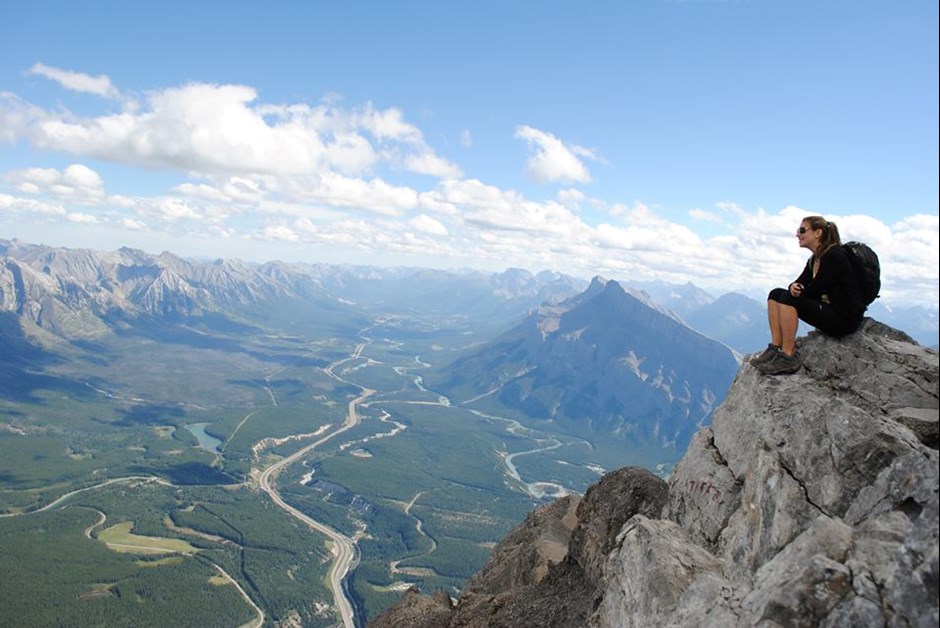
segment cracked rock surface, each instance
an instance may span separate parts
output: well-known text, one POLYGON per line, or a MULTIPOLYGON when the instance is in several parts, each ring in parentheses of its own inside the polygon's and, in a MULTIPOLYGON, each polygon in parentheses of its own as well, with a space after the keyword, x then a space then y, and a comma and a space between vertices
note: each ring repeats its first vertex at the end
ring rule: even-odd
POLYGON ((938 626, 938 407, 938 353, 919 345, 898 331, 867 318, 859 331, 839 341, 813 332, 797 344, 805 368, 790 376, 764 376, 745 361, 710 426, 697 433, 666 485, 641 469, 622 469, 607 475, 585 495, 571 520, 571 503, 543 511, 547 518, 532 518, 511 534, 513 552, 496 552, 456 605, 435 605, 433 625, 414 618, 417 591, 381 615, 389 626, 539 626, 938 626), (522 577, 487 584, 487 574, 530 573, 537 564, 540 578, 522 577), (556 544, 553 556, 536 559, 544 536, 556 544), (572 530, 563 559, 556 550, 568 528, 572 530))

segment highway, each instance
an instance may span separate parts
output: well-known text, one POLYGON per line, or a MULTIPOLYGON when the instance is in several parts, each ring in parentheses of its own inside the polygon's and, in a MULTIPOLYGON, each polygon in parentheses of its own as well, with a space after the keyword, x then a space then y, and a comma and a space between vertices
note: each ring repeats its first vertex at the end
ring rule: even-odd
MULTIPOLYGON (((260 488, 267 493, 275 504, 316 531, 325 535, 331 540, 331 550, 334 556, 334 561, 329 574, 329 579, 335 605, 345 628, 355 628, 354 616, 352 604, 343 590, 342 583, 350 568, 355 557, 355 544, 350 538, 308 516, 283 500, 276 488, 276 479, 279 472, 288 466, 300 460, 306 455, 321 445, 357 425, 361 419, 358 413, 358 406, 366 399, 376 391, 362 387, 362 393, 348 403, 346 416, 343 425, 322 438, 264 469, 258 479, 260 488)), ((350 357, 334 363, 324 369, 328 375, 345 383, 349 383, 334 374, 333 369, 341 363, 358 358, 367 343, 360 343, 350 357)))
MULTIPOLYGON (((329 574, 329 580, 334 599, 334 604, 345 628, 355 628, 353 607, 342 586, 342 582, 350 570, 356 555, 355 543, 348 537, 326 525, 313 519, 284 501, 277 490, 276 479, 280 471, 298 461, 318 447, 355 426, 362 420, 357 409, 361 403, 376 392, 343 379, 332 371, 343 362, 358 359, 368 342, 358 344, 350 356, 330 365, 324 369, 329 376, 346 384, 356 386, 361 389, 361 394, 349 401, 343 425, 287 457, 274 463, 262 471, 258 477, 258 486, 281 508, 330 540, 330 548, 334 558, 329 574)), ((174 486, 170 482, 154 476, 130 476, 109 479, 88 487, 72 490, 40 508, 24 513, 1 513, 0 518, 32 514, 51 510, 60 507, 74 495, 116 483, 139 482, 174 486)), ((264 621, 264 613, 251 599, 238 583, 219 566, 215 566, 222 576, 233 582, 258 615, 252 626, 260 626, 264 621)), ((242 423, 250 417, 251 413, 243 419, 242 423)))

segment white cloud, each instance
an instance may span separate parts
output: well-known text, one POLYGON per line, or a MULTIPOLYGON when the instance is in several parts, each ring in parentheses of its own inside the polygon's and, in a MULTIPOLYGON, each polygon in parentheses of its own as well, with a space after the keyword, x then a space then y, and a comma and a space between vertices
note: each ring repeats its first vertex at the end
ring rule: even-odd
MULTIPOLYGON (((37 147, 121 163, 185 172, 192 180, 179 183, 170 191, 197 201, 257 205, 279 201, 307 203, 397 216, 418 205, 418 191, 390 183, 377 175, 380 170, 405 171, 442 178, 461 177, 461 169, 429 148, 419 128, 407 122, 399 109, 378 110, 369 103, 356 109, 342 109, 336 97, 313 107, 306 104, 276 105, 259 103, 256 90, 243 85, 191 84, 150 92, 142 104, 117 113, 86 117, 37 109, 6 93, 0 100, 0 120, 9 121, 13 130, 0 130, 0 140, 25 137, 37 147)), ((54 190, 35 181, 22 180, 18 191, 30 194, 50 193, 75 200, 80 188, 88 200, 99 200, 105 194, 82 181, 54 190)), ((199 214, 181 201, 165 201, 154 211, 165 219, 197 219, 199 214)), ((56 73, 42 65, 34 70, 78 84, 79 75, 56 73)))
POLYGON ((141 231, 146 229, 146 224, 138 220, 130 218, 124 218, 119 221, 119 225, 126 229, 133 231, 141 231))
POLYGON ((292 200, 327 204, 336 207, 342 207, 385 215, 401 215, 404 211, 415 207, 418 202, 417 192, 410 188, 392 185, 380 179, 366 180, 348 177, 333 173, 325 173, 311 180, 299 177, 284 180, 280 182, 284 187, 278 190, 292 200))
POLYGON ((299 241, 299 237, 294 231, 283 225, 274 225, 266 227, 263 231, 263 237, 266 239, 272 239, 293 242, 299 241))
POLYGON ((558 193, 558 200, 564 205, 574 211, 578 211, 580 208, 582 203, 588 199, 583 192, 574 188, 569 189, 561 190, 558 193))
POLYGON ((196 83, 150 92, 142 106, 95 117, 83 117, 68 113, 48 112, 27 105, 11 94, 0 101, 0 115, 14 130, 4 132, 4 139, 26 136, 38 147, 117 162, 206 174, 272 174, 276 175, 337 173, 348 176, 368 175, 380 167, 396 167, 436 176, 460 176, 460 169, 427 146, 419 129, 406 121, 398 109, 376 110, 371 105, 349 110, 327 103, 314 107, 304 104, 282 106, 259 103, 255 89, 245 86, 196 83))
POLYGON ((435 176, 441 178, 455 178, 460 177, 462 173, 460 168, 437 155, 427 152, 421 154, 406 156, 403 161, 404 166, 409 170, 421 174, 425 174, 435 176))
POLYGON ((217 183, 195 183, 185 182, 171 189, 175 192, 187 196, 215 202, 225 202, 255 204, 261 201, 266 195, 266 185, 264 180, 235 176, 226 178, 217 183))
POLYGON ((31 123, 43 114, 42 110, 25 102, 17 96, 9 92, 0 92, 0 142, 9 143, 14 143, 22 136, 31 123))
POLYGON ((3 177, 13 188, 24 194, 37 195, 47 194, 61 201, 89 205, 101 202, 105 196, 103 181, 96 172, 81 164, 71 164, 62 171, 51 168, 32 168, 8 172, 3 177))
POLYGON ((455 210, 460 207, 478 209, 494 209, 509 212, 514 204, 522 200, 522 196, 510 191, 505 191, 495 186, 487 185, 476 179, 448 180, 439 183, 436 189, 422 195, 422 201, 428 200, 430 204, 455 210))
POLYGON ((408 224, 413 228, 419 231, 431 234, 444 236, 448 235, 448 230, 441 222, 425 214, 421 214, 409 220, 408 224))
POLYGON ((172 191, 186 196, 213 201, 227 201, 232 200, 221 190, 214 186, 206 184, 195 184, 187 182, 174 187, 172 191))
POLYGON ((56 217, 66 217, 68 212, 63 206, 49 203, 29 198, 23 198, 0 193, 0 209, 12 213, 23 213, 41 216, 56 217))
POLYGON ((71 222, 85 224, 100 224, 101 221, 95 216, 90 214, 78 212, 74 212, 67 215, 67 219, 71 222))
POLYGON ((423 142, 421 132, 414 126, 404 121, 404 114, 398 108, 391 108, 380 111, 375 110, 369 102, 364 107, 356 112, 355 117, 358 125, 367 130, 379 140, 395 140, 410 144, 419 144, 423 142))
POLYGON ((53 67, 40 63, 35 63, 27 73, 34 75, 42 76, 58 83, 65 88, 74 91, 94 94, 105 98, 114 99, 119 97, 119 93, 106 75, 93 76, 86 74, 53 67))
POLYGON ((173 198, 166 198, 157 202, 153 207, 164 220, 174 222, 183 219, 199 220, 200 215, 195 206, 181 199, 173 198))
POLYGON ((717 213, 696 208, 688 211, 689 216, 695 220, 717 224, 721 224, 722 218, 717 213))
POLYGON ((515 137, 526 140, 530 153, 527 163, 527 172, 535 181, 543 182, 587 183, 591 181, 590 173, 579 157, 595 159, 594 151, 573 145, 567 145, 553 135, 528 126, 520 126, 516 129, 515 137))

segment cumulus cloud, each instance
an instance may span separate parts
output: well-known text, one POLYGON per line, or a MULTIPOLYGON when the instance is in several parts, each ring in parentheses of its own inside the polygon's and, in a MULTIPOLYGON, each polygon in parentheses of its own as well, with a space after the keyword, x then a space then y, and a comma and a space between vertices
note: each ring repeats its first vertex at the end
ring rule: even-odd
POLYGON ((282 225, 271 225, 264 228, 262 237, 265 239, 269 239, 293 242, 299 241, 299 236, 291 229, 282 225))
POLYGON ((403 163, 406 169, 421 174, 425 174, 443 178, 455 178, 460 177, 462 173, 459 167, 433 153, 424 152, 422 153, 408 156, 403 159, 403 163))
POLYGON ((181 199, 173 198, 168 198, 161 200, 153 205, 154 208, 163 219, 173 222, 183 219, 200 220, 200 215, 195 206, 181 199))
POLYGON ((30 214, 39 216, 60 217, 65 217, 68 213, 62 205, 53 204, 30 198, 23 198, 12 195, 4 194, 0 193, 0 209, 10 213, 30 214))
POLYGON ((406 210, 415 207, 418 201, 417 191, 407 187, 392 185, 381 179, 366 180, 358 178, 347 177, 333 173, 325 173, 320 176, 309 179, 299 177, 285 180, 281 182, 284 187, 280 189, 294 200, 327 204, 336 207, 341 207, 386 215, 400 215, 406 210))
POLYGON ((58 83, 63 87, 69 90, 93 94, 110 99, 119 98, 119 92, 106 75, 93 76, 78 72, 48 66, 42 63, 36 63, 29 69, 28 74, 42 76, 58 83))
POLYGON ((67 219, 71 222, 83 224, 99 224, 100 220, 97 216, 80 212, 72 212, 67 215, 67 219))
POLYGON ((596 159, 593 151, 574 145, 566 144, 552 134, 527 126, 520 126, 516 129, 515 137, 526 141, 529 151, 526 167, 528 173, 535 181, 542 182, 586 183, 591 181, 590 173, 580 158, 596 159))
POLYGON ((266 195, 265 184, 262 180, 236 176, 224 178, 217 182, 209 183, 197 183, 185 182, 174 187, 172 191, 183 195, 202 199, 210 201, 255 204, 262 200, 266 195))
POLYGON ((349 176, 369 175, 383 165, 436 176, 460 176, 460 169, 428 147, 419 129, 406 121, 397 109, 377 110, 370 105, 348 110, 326 102, 314 107, 304 104, 281 106, 258 103, 258 93, 249 86, 194 83, 149 93, 142 106, 117 113, 91 117, 45 112, 24 116, 22 103, 8 103, 4 109, 11 118, 13 111, 21 111, 13 122, 19 125, 18 134, 26 136, 38 147, 94 157, 109 161, 206 174, 311 174, 334 172, 349 176))
POLYGON ((447 228, 439 221, 425 214, 421 214, 409 220, 409 225, 416 230, 434 235, 447 236, 448 232, 447 228))
POLYGON ((421 146, 425 143, 420 129, 405 121, 404 113, 399 109, 394 107, 382 110, 375 110, 371 103, 366 103, 363 107, 356 110, 352 113, 354 124, 370 132, 378 141, 392 140, 414 146, 421 146))
MULTIPOLYGON (((142 104, 117 113, 83 117, 67 112, 41 110, 10 94, 0 94, 0 141, 29 140, 34 146, 113 162, 181 172, 205 181, 186 181, 172 188, 178 194, 214 202, 259 203, 273 192, 292 200, 395 215, 417 203, 417 191, 387 183, 378 173, 383 170, 411 172, 441 178, 462 177, 460 168, 428 147, 419 128, 408 122, 398 108, 377 109, 368 103, 360 107, 342 108, 338 98, 328 99, 316 106, 304 104, 275 105, 259 102, 257 91, 247 86, 194 83, 150 92, 142 104)), ((111 94, 115 91, 106 77, 90 77, 37 64, 31 71, 55 79, 69 88, 111 94)), ((41 193, 36 182, 22 181, 22 193, 41 193)))
POLYGON ((100 202, 105 196, 104 184, 100 176, 93 170, 81 164, 72 164, 61 171, 50 168, 33 168, 8 172, 3 177, 13 188, 24 194, 37 195, 48 194, 62 201, 88 205, 100 202))

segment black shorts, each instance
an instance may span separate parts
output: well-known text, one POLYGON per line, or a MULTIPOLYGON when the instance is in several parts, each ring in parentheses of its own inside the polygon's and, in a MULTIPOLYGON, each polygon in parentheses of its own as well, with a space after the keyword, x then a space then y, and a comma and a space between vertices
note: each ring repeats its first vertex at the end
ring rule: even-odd
POLYGON ((861 317, 846 317, 831 305, 819 300, 801 297, 793 297, 787 289, 781 288, 776 288, 768 294, 768 301, 774 301, 796 308, 799 319, 828 335, 836 337, 841 337, 856 331, 861 322, 861 317))

